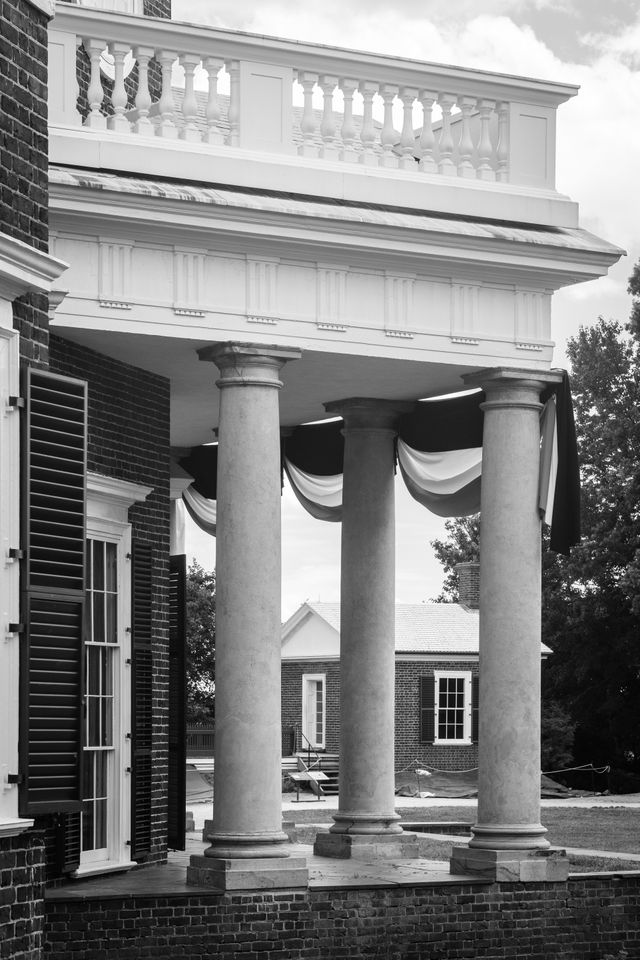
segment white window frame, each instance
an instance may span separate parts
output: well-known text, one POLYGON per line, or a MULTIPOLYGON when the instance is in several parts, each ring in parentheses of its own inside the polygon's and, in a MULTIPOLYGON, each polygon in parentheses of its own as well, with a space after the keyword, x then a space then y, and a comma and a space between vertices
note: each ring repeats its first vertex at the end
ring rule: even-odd
POLYGON ((434 693, 434 744, 448 746, 472 746, 472 671, 456 671, 448 670, 446 671, 434 671, 435 688, 434 693), (438 737, 439 723, 439 717, 440 681, 448 679, 464 679, 464 720, 463 737, 452 739, 442 739, 438 737))
POLYGON ((146 499, 153 488, 90 473, 87 479, 87 516, 86 539, 116 543, 117 549, 118 573, 118 593, 117 626, 119 640, 114 685, 113 741, 116 748, 114 752, 113 791, 107 808, 108 842, 105 856, 98 858, 95 851, 82 852, 79 867, 73 875, 78 877, 126 869, 132 866, 130 839, 131 831, 131 724, 131 525, 128 518, 128 510, 134 503, 146 499))
MULTIPOLYGON (((326 741, 326 674, 322 673, 315 673, 311 674, 303 674, 302 679, 302 731, 310 743, 313 749, 325 749, 326 741), (307 717, 307 713, 309 705, 310 682, 322 682, 322 735, 321 742, 314 742, 317 738, 308 737, 307 717)), ((302 744, 303 750, 308 745, 306 741, 302 744)))

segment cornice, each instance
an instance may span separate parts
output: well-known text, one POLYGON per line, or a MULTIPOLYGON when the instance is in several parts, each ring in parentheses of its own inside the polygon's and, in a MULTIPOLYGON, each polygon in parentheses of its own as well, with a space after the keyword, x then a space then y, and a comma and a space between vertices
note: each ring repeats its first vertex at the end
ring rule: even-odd
POLYGON ((135 503, 143 501, 154 491, 152 487, 101 475, 93 472, 87 472, 87 493, 93 513, 101 507, 104 512, 104 516, 126 524, 128 510, 135 503))
POLYGON ((228 253, 230 239, 248 249, 267 242, 271 254, 298 259, 303 255, 316 260, 320 249, 341 247, 352 266, 385 267, 441 276, 443 268, 456 270, 466 277, 487 280, 489 268, 494 272, 491 279, 513 283, 524 282, 550 290, 602 276, 624 251, 603 241, 589 249, 585 241, 589 235, 577 230, 567 231, 578 240, 563 246, 544 242, 542 238, 529 241, 520 237, 517 242, 508 237, 470 236, 452 219, 450 230, 429 230, 428 226, 363 222, 303 214, 289 210, 280 212, 202 204, 187 204, 181 200, 115 192, 106 197, 95 190, 51 183, 50 204, 52 215, 84 224, 84 231, 96 236, 105 232, 105 222, 117 224, 118 236, 141 240, 152 233, 157 240, 157 228, 161 223, 166 243, 207 239, 228 253))
POLYGON ((29 292, 49 293, 53 282, 62 275, 68 266, 66 263, 36 249, 21 241, 0 232, 0 297, 10 301, 29 292))

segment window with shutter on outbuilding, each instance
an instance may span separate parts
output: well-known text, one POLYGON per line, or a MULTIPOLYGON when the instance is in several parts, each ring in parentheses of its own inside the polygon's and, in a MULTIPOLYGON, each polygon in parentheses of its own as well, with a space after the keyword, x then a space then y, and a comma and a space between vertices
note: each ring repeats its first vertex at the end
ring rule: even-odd
POLYGON ((420 741, 424 743, 433 743, 435 736, 435 681, 433 676, 420 678, 420 741))

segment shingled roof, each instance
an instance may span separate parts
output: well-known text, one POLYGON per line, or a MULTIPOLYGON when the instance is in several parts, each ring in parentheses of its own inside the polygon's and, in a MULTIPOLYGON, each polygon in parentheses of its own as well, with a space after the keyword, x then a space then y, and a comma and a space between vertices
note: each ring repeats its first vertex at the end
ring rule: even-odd
MULTIPOLYGON (((395 649, 397 654, 440 654, 445 653, 479 655, 479 611, 454 603, 424 603, 417 604, 396 604, 396 636, 395 649)), ((340 627, 340 603, 308 602, 302 606, 319 616, 339 633, 340 627)), ((542 653, 547 654, 552 651, 542 643, 542 653)), ((289 622, 298 617, 298 611, 289 622)), ((283 633, 287 633, 286 623, 283 633)))

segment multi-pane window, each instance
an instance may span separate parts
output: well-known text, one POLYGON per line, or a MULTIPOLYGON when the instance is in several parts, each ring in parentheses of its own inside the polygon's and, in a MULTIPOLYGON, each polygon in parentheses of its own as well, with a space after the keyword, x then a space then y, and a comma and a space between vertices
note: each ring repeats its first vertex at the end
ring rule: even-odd
POLYGON ((462 677, 445 677, 440 679, 438 695, 438 722, 437 735, 438 739, 451 740, 464 738, 464 689, 465 683, 462 677))
POLYGON ((435 672, 435 742, 470 742, 471 732, 471 674, 467 672, 435 672))
POLYGON ((324 748, 325 742, 325 675, 318 674, 316 675, 304 675, 302 679, 303 686, 302 693, 302 719, 303 747, 310 746, 324 748))
POLYGON ((112 803, 116 747, 114 731, 114 700, 116 692, 116 679, 119 668, 118 605, 118 561, 116 544, 95 539, 87 542, 87 577, 85 639, 85 729, 83 766, 82 853, 106 851, 109 843, 108 828, 109 808, 112 803))

